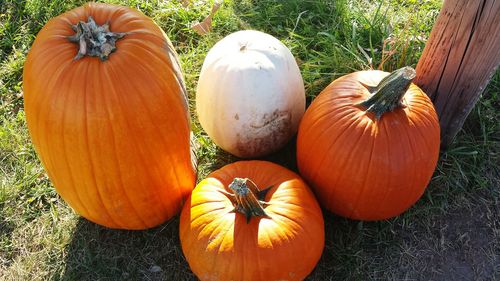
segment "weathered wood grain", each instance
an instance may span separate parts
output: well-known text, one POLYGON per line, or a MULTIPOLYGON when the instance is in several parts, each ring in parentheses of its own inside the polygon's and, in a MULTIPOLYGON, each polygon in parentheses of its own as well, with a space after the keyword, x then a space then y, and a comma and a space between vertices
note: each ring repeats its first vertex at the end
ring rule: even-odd
POLYGON ((444 3, 416 69, 417 75, 415 81, 430 97, 434 103, 440 119, 441 131, 441 143, 443 148, 451 143, 458 132, 500 63, 500 1, 490 0, 445 0, 444 3))

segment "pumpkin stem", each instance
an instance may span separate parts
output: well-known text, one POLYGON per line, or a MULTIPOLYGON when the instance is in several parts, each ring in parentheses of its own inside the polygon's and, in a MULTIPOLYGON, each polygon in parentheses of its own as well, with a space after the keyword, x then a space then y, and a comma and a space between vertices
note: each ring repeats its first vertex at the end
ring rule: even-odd
POLYGON ((77 33, 66 38, 71 42, 77 43, 79 46, 79 51, 73 60, 77 60, 85 56, 99 57, 102 61, 106 61, 111 53, 116 50, 116 41, 124 36, 128 33, 114 33, 109 30, 109 22, 107 22, 102 26, 97 25, 93 18, 89 15, 88 22, 79 21, 76 25, 72 25, 72 29, 77 33))
POLYGON ((252 217, 256 217, 261 216, 268 217, 263 207, 266 203, 258 200, 257 197, 260 191, 254 182, 247 178, 235 178, 229 185, 229 189, 234 192, 235 207, 235 211, 239 212, 246 216, 247 222, 248 223, 252 217))
POLYGON ((384 113, 392 111, 398 107, 405 107, 401 102, 404 95, 408 89, 413 79, 415 78, 416 74, 415 70, 411 67, 407 66, 394 71, 387 76, 375 87, 363 84, 362 85, 370 91, 373 95, 359 105, 366 107, 366 111, 373 112, 378 120, 384 113))

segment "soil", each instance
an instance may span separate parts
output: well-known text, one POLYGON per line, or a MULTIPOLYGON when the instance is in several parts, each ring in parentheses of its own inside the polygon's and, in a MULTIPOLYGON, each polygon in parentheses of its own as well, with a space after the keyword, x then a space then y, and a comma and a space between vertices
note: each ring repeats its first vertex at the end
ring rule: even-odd
POLYGON ((437 248, 439 252, 434 253, 430 251, 419 257, 426 265, 421 272, 415 272, 416 280, 456 280, 497 280, 500 276, 500 261, 498 257, 500 250, 499 234, 500 226, 498 207, 490 212, 485 212, 486 208, 479 203, 471 208, 459 208, 435 220, 435 227, 430 237, 418 237, 413 241, 416 251, 429 248, 431 241, 439 241, 437 248))
MULTIPOLYGON (((448 281, 475 280, 488 281, 500 280, 500 200, 496 199, 489 202, 475 201, 468 198, 462 207, 458 201, 457 207, 438 211, 426 212, 422 215, 417 213, 422 206, 416 206, 398 218, 380 222, 358 222, 342 218, 325 212, 326 234, 326 246, 322 257, 316 268, 307 280, 403 280, 448 281)), ((486 198, 482 195, 477 198, 486 198)), ((419 205, 425 205, 422 201, 419 205)))

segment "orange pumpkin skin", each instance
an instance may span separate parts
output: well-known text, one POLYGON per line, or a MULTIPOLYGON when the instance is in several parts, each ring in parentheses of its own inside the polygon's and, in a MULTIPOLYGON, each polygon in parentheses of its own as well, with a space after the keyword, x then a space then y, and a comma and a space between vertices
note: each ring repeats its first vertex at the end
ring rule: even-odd
POLYGON ((321 92, 307 110, 300 124, 297 141, 297 160, 300 173, 313 189, 323 207, 341 216, 359 220, 379 220, 397 216, 414 204, 421 196, 430 180, 438 160, 440 141, 440 132, 438 118, 431 101, 421 89, 412 83, 401 101, 406 107, 400 107, 384 114, 378 121, 374 113, 366 112, 364 107, 358 104, 369 97, 370 93, 362 84, 376 86, 388 73, 380 71, 361 71, 346 75, 334 81, 321 92))
POLYGON ((266 280, 302 280, 313 270, 321 255, 324 245, 324 224, 321 210, 312 193, 298 175, 278 165, 263 161, 241 161, 226 166, 212 173, 197 185, 182 211, 180 221, 180 238, 183 252, 192 270, 200 280, 249 280, 253 281, 266 280), (233 211, 234 205, 223 192, 231 192, 227 187, 235 177, 249 178, 262 188, 272 186, 266 195, 264 201, 270 204, 264 208, 269 217, 252 217, 248 224, 244 215, 233 211))
POLYGON ((26 118, 32 141, 46 171, 59 194, 75 211, 91 221, 111 228, 132 229, 143 229, 155 226, 176 215, 195 184, 195 173, 190 154, 190 123, 183 81, 177 56, 168 38, 154 22, 136 10, 116 5, 89 3, 50 20, 38 34, 24 65, 23 80, 26 118), (70 25, 87 20, 90 15, 101 25, 108 21, 113 32, 129 32, 125 37, 117 41, 117 49, 105 62, 95 57, 74 58, 78 51, 78 45, 69 41, 67 37, 75 34, 70 25))

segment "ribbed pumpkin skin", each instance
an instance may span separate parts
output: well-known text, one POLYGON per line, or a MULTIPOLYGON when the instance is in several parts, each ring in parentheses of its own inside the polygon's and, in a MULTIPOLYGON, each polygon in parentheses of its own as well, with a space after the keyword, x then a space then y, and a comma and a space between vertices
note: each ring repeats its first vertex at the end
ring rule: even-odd
POLYGON ((407 108, 398 108, 391 112, 385 113, 377 122, 374 114, 357 104, 367 99, 370 95, 367 89, 361 85, 360 81, 367 85, 376 86, 388 73, 380 71, 360 71, 339 78, 326 87, 307 109, 299 127, 297 143, 297 160, 300 173, 313 189, 322 205, 327 209, 342 216, 359 220, 379 220, 397 216, 414 204, 421 196, 430 180, 436 165, 439 153, 439 125, 437 116, 431 101, 416 85, 412 84, 402 99, 407 108))
POLYGON ((183 202, 195 185, 195 173, 190 157, 189 118, 184 87, 175 51, 165 34, 152 20, 132 9, 113 5, 90 3, 51 19, 39 33, 29 53, 24 67, 23 78, 26 117, 30 134, 36 150, 54 186, 63 199, 80 214, 91 221, 111 228, 142 229, 156 226, 179 212, 183 202), (117 42, 117 50, 104 62, 95 57, 85 57, 74 61, 79 46, 68 41, 66 37, 75 34, 70 25, 86 20, 91 15, 100 26, 109 20, 111 32, 131 32, 117 42))
POLYGON ((263 161, 241 161, 226 166, 214 172, 198 184, 183 209, 180 220, 180 238, 183 252, 193 272, 202 280, 240 280, 238 281, 302 280, 313 270, 321 255, 324 245, 324 224, 321 210, 312 193, 298 175, 278 165, 263 161), (271 218, 253 217, 248 224, 244 215, 232 212, 234 205, 221 191, 231 192, 227 187, 235 177, 249 178, 262 188, 273 186, 267 194, 265 200, 270 204, 264 209, 271 218))

